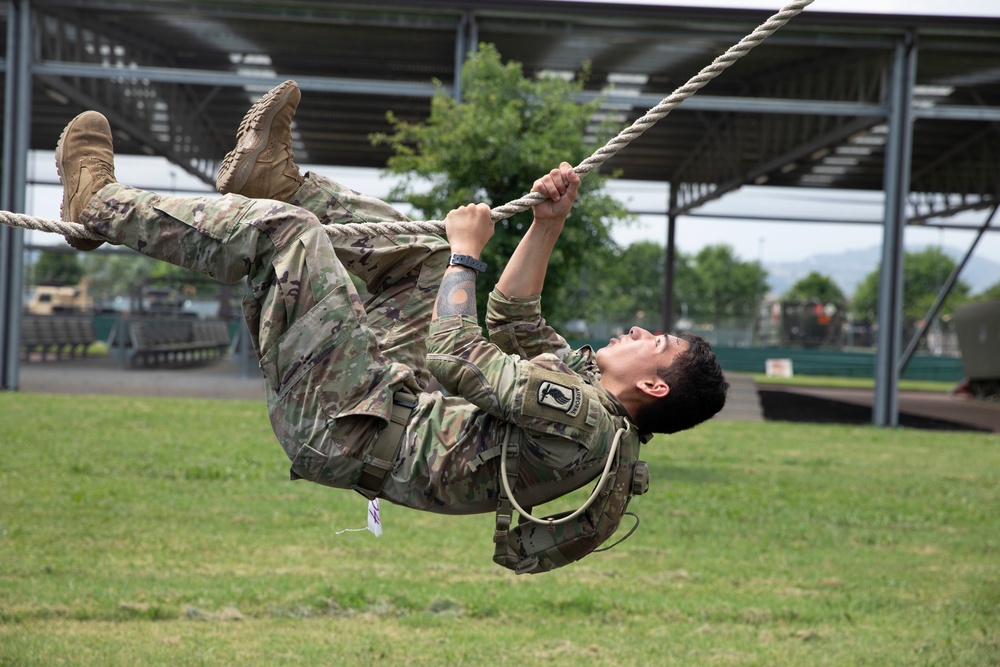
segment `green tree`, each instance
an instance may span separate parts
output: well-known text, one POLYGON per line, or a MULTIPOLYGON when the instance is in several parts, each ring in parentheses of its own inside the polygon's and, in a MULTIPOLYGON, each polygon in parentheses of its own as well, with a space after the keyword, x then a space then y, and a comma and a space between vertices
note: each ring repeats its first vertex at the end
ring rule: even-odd
POLYGON ((975 297, 975 301, 983 301, 1000 300, 1000 282, 998 282, 987 288, 975 297))
MULTIPOLYGON (((918 252, 906 252, 904 256, 903 277, 903 314, 906 321, 911 324, 918 321, 926 315, 941 288, 956 266, 956 261, 937 248, 928 248, 918 252)), ((880 274, 880 265, 858 285, 852 300, 852 308, 857 318, 876 321, 880 274)), ((967 300, 971 288, 965 281, 957 280, 950 294, 943 304, 939 315, 947 315, 967 300)))
POLYGON ((833 303, 842 305, 846 303, 846 298, 843 292, 831 277, 813 271, 803 278, 797 281, 783 296, 783 300, 792 301, 817 301, 821 303, 833 303))
MULTIPOLYGON (((623 248, 617 247, 605 252, 594 252, 587 257, 587 264, 578 277, 567 282, 565 295, 558 298, 574 305, 579 318, 592 322, 612 323, 623 326, 636 325, 655 331, 662 329, 662 303, 665 286, 665 249, 658 242, 642 241, 623 248)), ((692 257, 678 252, 675 259, 674 282, 675 305, 674 322, 688 309, 685 303, 694 298, 694 286, 697 282, 692 257)))
POLYGON ((84 275, 85 271, 76 254, 62 252, 42 251, 34 267, 34 283, 39 284, 51 284, 76 285, 84 275))
POLYGON ((140 297, 141 287, 148 281, 155 263, 150 259, 137 254, 124 254, 106 255, 94 254, 88 256, 85 261, 87 272, 91 279, 91 292, 97 301, 107 301, 119 296, 125 296, 135 300, 140 297))
MULTIPOLYGON (((579 318, 592 322, 603 322, 616 324, 626 327, 633 324, 655 331, 662 329, 662 303, 665 286, 665 248, 656 242, 641 241, 624 248, 617 248, 605 253, 595 253, 588 257, 587 266, 581 273, 580 282, 570 282, 565 300, 577 299, 579 318), (575 289, 585 296, 576 299, 575 289)), ((678 323, 694 310, 704 313, 705 309, 697 307, 699 292, 697 286, 703 282, 696 269, 694 256, 679 251, 675 257, 673 281, 674 301, 673 322, 678 323)))
POLYGON ((151 284, 166 285, 179 287, 189 283, 196 284, 199 296, 210 297, 218 293, 220 284, 212 281, 193 271, 163 262, 156 262, 147 257, 137 254, 127 254, 105 255, 95 254, 87 257, 85 261, 86 272, 91 279, 91 291, 97 300, 110 300, 118 296, 126 296, 134 300, 139 299, 143 287, 151 284))
POLYGON ((657 329, 662 321, 661 313, 664 284, 664 271, 665 255, 663 247, 654 242, 645 241, 635 243, 625 248, 616 249, 605 256, 604 261, 595 261, 588 273, 596 278, 593 289, 592 311, 588 318, 626 324, 633 323, 643 327, 657 329))
POLYGON ((688 313, 691 317, 710 318, 717 323, 724 317, 748 318, 755 316, 758 304, 769 288, 767 281, 767 272, 757 261, 745 262, 737 258, 732 247, 725 243, 703 247, 691 260, 694 283, 687 299, 688 313))
MULTIPOLYGON (((442 219, 450 209, 472 202, 483 202, 495 207, 529 193, 534 182, 564 160, 577 165, 599 145, 585 140, 593 134, 593 120, 598 103, 578 104, 574 98, 583 88, 585 74, 573 82, 552 75, 526 79, 518 62, 503 63, 494 46, 485 44, 465 62, 462 72, 463 102, 456 102, 440 85, 432 101, 430 117, 423 123, 405 123, 389 113, 393 134, 373 136, 373 142, 389 144, 394 152, 387 165, 389 171, 403 176, 403 181, 390 195, 411 204, 427 219, 442 219)), ((551 260, 545 286, 547 317, 556 322, 580 317, 579 291, 581 273, 593 260, 599 260, 615 248, 609 232, 613 224, 629 217, 623 205, 601 191, 605 176, 592 172, 583 181, 576 205, 551 260), (558 298, 576 293, 577 298, 558 298)), ((478 282, 480 307, 532 218, 529 210, 497 224, 494 237, 486 247, 483 258, 490 268, 478 282)))

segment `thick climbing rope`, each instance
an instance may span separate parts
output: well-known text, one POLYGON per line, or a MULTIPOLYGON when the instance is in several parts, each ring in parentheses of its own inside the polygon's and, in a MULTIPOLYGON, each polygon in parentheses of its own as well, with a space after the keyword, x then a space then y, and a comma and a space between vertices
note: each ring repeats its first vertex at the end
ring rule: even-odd
MULTIPOLYGON (((599 167, 712 80, 804 10, 813 0, 793 0, 655 106, 573 169, 582 177, 599 167)), ((382 221, 376 222, 326 225, 329 236, 358 236, 374 231, 384 234, 405 234, 440 233, 444 231, 444 221, 382 221)), ((58 221, 0 210, 0 223, 35 230, 53 232, 66 236, 99 240, 103 239, 87 230, 79 223, 58 221)), ((546 200, 545 196, 539 193, 528 193, 522 197, 490 210, 494 222, 508 218, 546 200)))

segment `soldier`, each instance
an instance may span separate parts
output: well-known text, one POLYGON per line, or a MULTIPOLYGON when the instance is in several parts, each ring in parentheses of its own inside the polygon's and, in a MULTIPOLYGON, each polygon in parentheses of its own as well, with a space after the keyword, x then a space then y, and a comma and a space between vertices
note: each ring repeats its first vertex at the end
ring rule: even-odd
MULTIPOLYGON (((510 425, 522 444, 514 494, 525 493, 526 504, 539 504, 587 483, 600 473, 616 435, 637 445, 653 432, 673 433, 708 419, 723 407, 728 386, 709 346, 697 336, 654 335, 636 327, 595 353, 588 346, 575 352, 540 316, 540 295, 549 257, 576 197, 580 178, 566 162, 536 182, 533 189, 550 197, 534 207, 534 220, 506 267, 488 303, 488 342, 476 321, 475 280, 484 266, 478 257, 494 230, 487 205, 468 205, 447 214, 446 241, 437 235, 329 237, 323 225, 406 219, 388 205, 312 173, 301 174, 291 151, 291 120, 301 96, 291 80, 273 89, 251 108, 238 129, 236 148, 224 159, 217 184, 222 199, 180 198, 132 189, 116 182, 110 125, 98 112, 85 112, 69 123, 59 140, 55 158, 64 188, 62 215, 117 245, 233 283, 246 277, 249 288, 242 307, 264 375, 270 422, 291 463, 291 477, 358 491, 418 510, 460 514, 494 511, 502 494, 499 480, 501 440, 510 425), (370 297, 363 301, 348 274, 363 279, 370 297), (427 391, 432 375, 448 393, 427 391)), ((79 249, 92 249, 101 243, 69 239, 79 249)))

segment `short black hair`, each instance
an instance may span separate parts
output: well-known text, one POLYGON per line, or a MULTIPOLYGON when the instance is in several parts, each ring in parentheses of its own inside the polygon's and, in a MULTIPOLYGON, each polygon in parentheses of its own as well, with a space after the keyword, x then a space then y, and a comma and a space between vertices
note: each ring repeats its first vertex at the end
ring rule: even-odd
POLYGON ((645 433, 674 433, 694 427, 712 417, 724 407, 729 387, 715 353, 705 339, 693 334, 683 334, 678 337, 688 342, 690 348, 677 356, 669 365, 657 369, 657 374, 670 388, 667 396, 647 404, 636 416, 637 426, 645 433))

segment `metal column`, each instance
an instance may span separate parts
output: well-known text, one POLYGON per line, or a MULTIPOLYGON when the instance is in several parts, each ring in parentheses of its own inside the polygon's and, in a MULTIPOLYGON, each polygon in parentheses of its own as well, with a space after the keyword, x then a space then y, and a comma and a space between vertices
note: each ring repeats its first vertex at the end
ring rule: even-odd
MULTIPOLYGON (((31 13, 29 0, 8 0, 8 13, 6 62, 7 66, 4 98, 3 145, 0 208, 16 212, 25 212, 25 200, 27 161, 29 147, 31 102, 31 13)), ((18 389, 22 282, 24 238, 24 229, 0 225, 0 390, 14 390, 18 389)))
POLYGON ((666 248, 662 305, 662 332, 670 333, 674 325, 673 318, 675 287, 675 266, 676 256, 675 237, 677 217, 675 211, 678 200, 676 183, 670 182, 669 190, 666 248))
POLYGON ((462 74, 466 60, 470 54, 475 54, 478 49, 478 29, 473 10, 467 10, 463 12, 456 30, 456 43, 454 67, 454 74, 453 97, 460 104, 463 100, 462 74))
POLYGON ((912 29, 896 44, 890 75, 889 90, 889 134, 886 148, 884 182, 886 200, 885 204, 884 235, 879 285, 876 378, 873 412, 873 423, 878 426, 899 426, 898 388, 900 351, 902 343, 903 247, 906 201, 909 189, 912 147, 912 94, 916 71, 916 36, 912 29))

